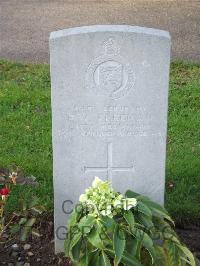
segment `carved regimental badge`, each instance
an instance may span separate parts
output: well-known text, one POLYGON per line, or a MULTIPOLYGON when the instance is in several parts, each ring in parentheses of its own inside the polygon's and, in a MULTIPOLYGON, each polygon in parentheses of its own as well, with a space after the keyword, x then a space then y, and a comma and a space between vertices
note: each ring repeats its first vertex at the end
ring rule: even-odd
POLYGON ((113 99, 117 99, 120 98, 128 93, 128 92, 133 86, 135 82, 135 75, 133 69, 131 65, 124 62, 124 58, 120 56, 120 48, 116 42, 113 38, 109 38, 103 45, 104 50, 104 54, 101 56, 96 58, 89 66, 87 70, 86 79, 86 86, 91 89, 95 91, 95 93, 100 94, 109 95, 107 96, 113 99))

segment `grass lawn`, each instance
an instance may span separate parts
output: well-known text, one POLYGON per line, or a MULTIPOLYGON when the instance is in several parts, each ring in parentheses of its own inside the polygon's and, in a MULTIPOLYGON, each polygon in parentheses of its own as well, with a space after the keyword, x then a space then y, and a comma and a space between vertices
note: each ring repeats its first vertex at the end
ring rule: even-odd
MULTIPOLYGON (((16 206, 17 199, 21 196, 28 197, 32 194, 37 194, 40 198, 41 202, 46 204, 47 208, 52 209, 53 205, 52 166, 51 123, 50 92, 50 78, 48 65, 40 65, 13 63, 2 60, 0 60, 0 166, 6 167, 10 165, 14 164, 37 177, 40 184, 39 188, 21 187, 16 187, 9 200, 9 210, 12 211, 16 206)), ((168 138, 167 154, 166 185, 166 206, 169 211, 176 221, 196 221, 200 219, 200 64, 191 64, 180 62, 174 62, 171 67, 169 109, 168 138)))

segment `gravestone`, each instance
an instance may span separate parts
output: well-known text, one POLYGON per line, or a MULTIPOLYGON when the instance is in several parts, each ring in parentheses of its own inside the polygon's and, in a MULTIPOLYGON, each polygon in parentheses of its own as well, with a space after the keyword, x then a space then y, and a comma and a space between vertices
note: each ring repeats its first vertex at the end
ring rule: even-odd
POLYGON ((51 33, 50 40, 51 81, 52 91, 53 141, 54 192, 55 212, 55 231, 56 237, 55 242, 56 252, 63 250, 63 238, 66 232, 65 228, 69 214, 86 188, 90 186, 94 176, 98 176, 102 179, 111 181, 113 188, 123 193, 128 189, 130 189, 148 196, 157 202, 163 204, 164 200, 165 169, 168 91, 170 55, 170 37, 168 32, 156 29, 128 26, 100 25, 67 29, 51 33))

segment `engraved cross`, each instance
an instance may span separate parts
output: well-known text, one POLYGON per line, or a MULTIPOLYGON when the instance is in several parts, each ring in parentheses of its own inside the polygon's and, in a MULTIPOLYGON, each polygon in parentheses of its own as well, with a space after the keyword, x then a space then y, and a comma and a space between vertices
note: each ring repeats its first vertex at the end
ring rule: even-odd
POLYGON ((107 180, 112 181, 112 176, 113 172, 134 172, 134 168, 133 166, 127 167, 114 167, 113 164, 112 147, 112 143, 108 143, 107 152, 108 156, 107 157, 107 166, 105 167, 84 167, 84 171, 85 173, 90 172, 107 172, 107 180))

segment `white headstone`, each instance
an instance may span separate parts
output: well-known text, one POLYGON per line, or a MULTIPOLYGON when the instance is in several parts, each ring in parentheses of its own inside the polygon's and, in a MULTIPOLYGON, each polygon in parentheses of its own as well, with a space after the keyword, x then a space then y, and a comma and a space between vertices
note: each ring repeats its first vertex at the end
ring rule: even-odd
POLYGON ((170 54, 170 37, 168 32, 155 29, 128 26, 110 25, 105 26, 101 25, 67 29, 51 33, 50 40, 53 128, 53 155, 54 177, 55 227, 56 237, 55 241, 56 247, 56 252, 63 250, 63 240, 68 214, 78 201, 79 196, 90 185, 95 176, 111 181, 115 190, 123 193, 128 189, 141 193, 162 204, 164 203, 165 165, 168 97, 168 89, 170 54))

